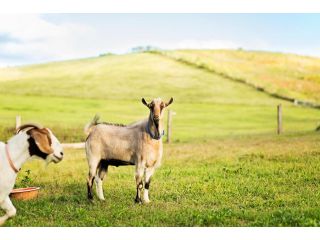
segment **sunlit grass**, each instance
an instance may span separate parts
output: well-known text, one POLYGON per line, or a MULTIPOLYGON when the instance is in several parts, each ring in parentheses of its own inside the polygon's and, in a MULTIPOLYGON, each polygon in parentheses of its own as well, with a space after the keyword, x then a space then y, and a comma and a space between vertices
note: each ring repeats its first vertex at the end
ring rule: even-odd
POLYGON ((178 51, 168 51, 163 53, 175 59, 187 61, 200 67, 209 69, 236 79, 241 79, 256 86, 264 88, 267 92, 277 94, 283 96, 301 100, 320 103, 320 58, 306 57, 292 54, 272 53, 271 52, 234 50, 182 50, 178 51))
POLYGON ((303 134, 295 135, 271 136, 266 135, 229 138, 225 138, 205 143, 193 143, 165 145, 165 151, 163 165, 155 174, 150 189, 150 195, 152 202, 148 205, 134 205, 135 188, 134 167, 110 167, 104 186, 106 201, 102 203, 95 198, 93 204, 86 199, 86 185, 87 165, 84 150, 67 150, 65 159, 60 163, 46 167, 41 160, 35 160, 25 165, 17 181, 19 183, 25 169, 31 169, 31 178, 34 185, 41 187, 39 199, 25 202, 13 201, 19 210, 17 216, 8 222, 6 226, 320 226, 320 221, 319 158, 320 134, 303 134))

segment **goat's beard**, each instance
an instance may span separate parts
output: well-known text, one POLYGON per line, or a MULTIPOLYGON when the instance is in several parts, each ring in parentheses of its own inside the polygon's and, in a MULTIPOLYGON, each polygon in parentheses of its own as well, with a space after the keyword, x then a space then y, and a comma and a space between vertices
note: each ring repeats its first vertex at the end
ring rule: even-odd
POLYGON ((158 139, 159 138, 161 134, 160 129, 160 123, 155 121, 154 122, 154 126, 156 135, 155 133, 155 135, 158 139))
POLYGON ((47 167, 50 163, 54 162, 53 161, 52 157, 48 156, 45 160, 46 164, 47 167))
POLYGON ((159 124, 155 124, 155 131, 156 135, 159 135, 159 124))
POLYGON ((51 154, 50 155, 49 154, 45 160, 46 164, 47 167, 50 163, 54 162, 52 163, 57 163, 57 162, 51 154))

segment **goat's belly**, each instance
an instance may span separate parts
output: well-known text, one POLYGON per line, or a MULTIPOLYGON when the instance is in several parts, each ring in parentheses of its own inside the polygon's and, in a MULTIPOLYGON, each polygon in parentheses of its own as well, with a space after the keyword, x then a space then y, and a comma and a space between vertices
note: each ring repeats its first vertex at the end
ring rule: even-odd
POLYGON ((105 160, 101 160, 103 161, 108 165, 113 166, 117 166, 115 167, 122 166, 135 165, 135 163, 127 161, 115 159, 109 159, 105 160))
POLYGON ((134 165, 135 161, 134 156, 134 149, 131 145, 130 142, 117 139, 113 139, 115 140, 113 142, 109 141, 106 141, 104 146, 103 153, 101 156, 101 158, 104 162, 105 163, 109 165, 118 167, 119 166, 134 165))
POLYGON ((106 159, 113 159, 121 161, 130 162, 135 162, 133 157, 134 155, 130 153, 124 154, 114 154, 110 153, 108 154, 103 158, 106 159))
POLYGON ((104 150, 104 153, 102 157, 104 159, 118 159, 124 161, 132 162, 134 155, 135 152, 133 148, 129 145, 129 146, 125 144, 117 144, 111 145, 111 144, 107 146, 106 146, 104 150))

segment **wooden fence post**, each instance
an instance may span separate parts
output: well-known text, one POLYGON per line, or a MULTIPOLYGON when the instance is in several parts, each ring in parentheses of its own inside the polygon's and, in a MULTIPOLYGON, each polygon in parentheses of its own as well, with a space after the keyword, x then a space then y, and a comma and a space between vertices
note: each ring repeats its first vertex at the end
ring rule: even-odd
POLYGON ((21 116, 17 115, 16 118, 16 129, 19 129, 17 128, 21 126, 21 116))
POLYGON ((282 133, 282 106, 280 103, 277 107, 277 133, 280 134, 282 133))
POLYGON ((172 118, 172 114, 171 110, 168 110, 167 125, 167 143, 170 143, 171 139, 171 130, 172 118))
POLYGON ((172 130, 172 116, 177 114, 176 113, 176 112, 171 111, 173 110, 168 110, 167 126, 167 143, 170 143, 171 142, 172 130))

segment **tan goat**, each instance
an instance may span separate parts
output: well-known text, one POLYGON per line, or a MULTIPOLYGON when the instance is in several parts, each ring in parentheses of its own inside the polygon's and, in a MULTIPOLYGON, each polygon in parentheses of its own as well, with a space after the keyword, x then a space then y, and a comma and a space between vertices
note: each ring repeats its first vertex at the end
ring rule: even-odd
POLYGON ((88 193, 88 198, 93 199, 92 187, 95 179, 96 183, 96 188, 99 199, 104 200, 102 182, 107 172, 109 165, 115 166, 126 165, 135 165, 135 173, 137 193, 136 194, 135 202, 142 203, 141 194, 143 189, 143 202, 146 203, 150 202, 148 194, 151 178, 156 168, 160 166, 163 150, 162 140, 161 139, 164 134, 162 120, 164 109, 173 102, 173 97, 166 104, 159 97, 148 104, 143 97, 141 102, 148 107, 150 111, 148 119, 143 120, 126 126, 124 125, 105 123, 98 123, 98 119, 96 116, 91 123, 86 126, 85 130, 88 135, 85 145, 87 158, 89 167, 89 176, 87 181, 88 193))

